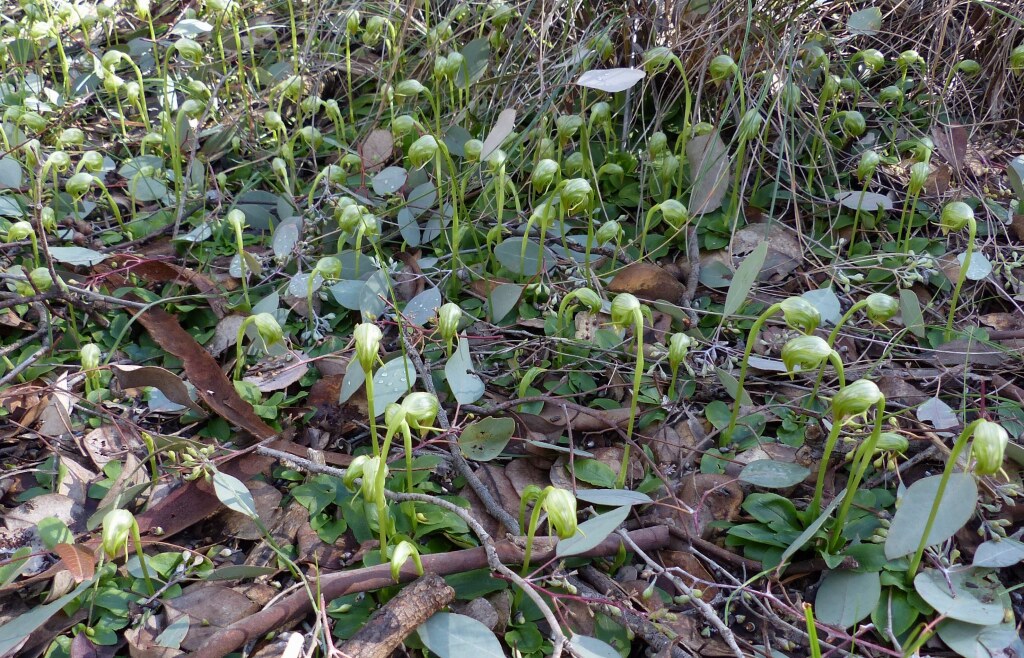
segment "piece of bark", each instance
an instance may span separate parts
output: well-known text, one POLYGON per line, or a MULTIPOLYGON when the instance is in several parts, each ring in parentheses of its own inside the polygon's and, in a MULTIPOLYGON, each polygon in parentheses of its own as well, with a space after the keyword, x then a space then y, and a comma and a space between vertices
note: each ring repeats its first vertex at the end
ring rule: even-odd
POLYGON ((356 656, 363 658, 388 658, 417 627, 454 600, 456 591, 437 574, 427 573, 405 588, 384 606, 373 613, 362 628, 340 647, 341 655, 356 656))

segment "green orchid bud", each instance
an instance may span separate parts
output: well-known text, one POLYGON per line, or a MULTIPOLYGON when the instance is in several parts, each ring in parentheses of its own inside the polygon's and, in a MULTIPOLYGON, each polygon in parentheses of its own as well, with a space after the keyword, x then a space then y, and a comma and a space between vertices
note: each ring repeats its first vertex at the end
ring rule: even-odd
POLYGON ((129 511, 122 509, 114 509, 105 515, 102 522, 102 547, 107 557, 112 559, 118 556, 122 550, 126 550, 127 541, 136 522, 134 515, 129 511))
POLYGON ((55 212, 52 207, 46 206, 40 210, 40 217, 43 230, 47 233, 53 233, 56 231, 57 227, 55 212))
POLYGON ((583 125, 585 120, 578 115, 573 114, 569 115, 561 115, 556 120, 556 133, 560 141, 567 141, 575 136, 583 125))
POLYGON ((642 311, 642 306, 638 299, 633 295, 629 293, 620 293, 612 301, 610 312, 612 323, 616 328, 623 329, 633 326, 635 322, 636 314, 642 311))
POLYGON ((424 392, 413 392, 406 395, 401 405, 404 410, 406 418, 411 428, 420 431, 424 431, 431 427, 435 420, 440 409, 440 403, 435 395, 424 392))
POLYGON ((690 218, 688 210, 684 204, 675 199, 668 199, 658 204, 665 220, 673 230, 678 232, 686 225, 690 218))
POLYGON ((860 379, 848 385, 837 393, 832 400, 832 414, 835 422, 842 422, 848 418, 866 413, 872 407, 883 401, 884 397, 875 383, 865 379, 860 379))
POLYGON ((229 211, 226 216, 226 222, 234 231, 239 232, 244 230, 246 222, 246 214, 241 210, 236 208, 229 211))
POLYGON ((467 161, 472 163, 479 162, 482 154, 483 146, 483 142, 478 139, 468 139, 463 146, 464 155, 467 161))
POLYGON ((305 126, 299 130, 299 136, 307 146, 314 150, 318 149, 323 143, 323 137, 320 130, 313 126, 305 126))
POLYGON ((80 128, 67 128, 61 132, 57 139, 57 143, 60 147, 65 148, 72 146, 81 146, 84 142, 85 134, 80 128))
POLYGON ((124 86, 125 82, 123 78, 112 72, 108 72, 103 78, 103 86, 105 91, 111 94, 115 94, 124 86))
POLYGON ((416 128, 417 122, 412 116, 405 114, 396 116, 392 121, 391 126, 391 131, 395 136, 400 138, 410 133, 416 128))
POLYGON ((266 346, 271 345, 283 340, 283 330, 274 315, 266 312, 262 312, 253 316, 253 322, 259 335, 266 346))
POLYGON ((660 46, 647 50, 644 54, 642 66, 648 74, 653 75, 661 72, 665 70, 677 60, 676 56, 666 47, 660 46))
POLYGON ((424 572, 419 552, 417 548, 412 543, 402 540, 393 550, 390 565, 390 570, 392 578, 395 582, 399 581, 401 567, 411 558, 415 565, 418 573, 421 577, 424 572))
POLYGON ((463 55, 457 51, 453 51, 447 55, 447 66, 445 72, 445 76, 449 79, 454 80, 464 68, 465 64, 465 59, 463 55))
POLYGON ((1018 75, 1024 72, 1024 43, 1011 50, 1008 59, 1008 64, 1011 71, 1012 72, 1018 75))
POLYGON ((374 238, 380 236, 380 225, 376 216, 368 212, 362 212, 359 217, 357 228, 357 232, 367 238, 374 238))
POLYGON ((448 68, 448 61, 446 55, 439 55, 434 59, 433 72, 433 76, 437 79, 443 79, 446 77, 448 68))
POLYGON ((763 117, 757 109, 752 108, 744 113, 740 120, 737 132, 738 136, 741 140, 748 141, 756 139, 760 134, 764 121, 763 117))
POLYGON ((978 74, 981 68, 980 64, 976 60, 970 59, 965 59, 956 64, 956 69, 962 72, 965 76, 972 77, 978 74))
POLYGON ((943 209, 940 216, 940 228, 943 234, 945 235, 952 231, 959 231, 966 227, 969 223, 974 221, 974 211, 969 205, 961 201, 948 203, 943 209))
POLYGON ((882 89, 879 94, 879 100, 883 103, 901 103, 904 99, 904 93, 901 88, 895 85, 891 85, 882 89))
POLYGON ((591 107, 589 119, 590 125, 606 126, 610 125, 611 119, 611 107, 609 103, 603 101, 596 103, 591 107))
POLYGON ((543 159, 536 164, 531 175, 531 180, 535 191, 539 193, 545 191, 558 184, 560 177, 561 169, 559 165, 556 161, 548 159, 543 159))
POLYGON ((857 54, 867 69, 872 72, 878 72, 884 65, 885 59, 883 54, 878 49, 866 49, 857 54))
POLYGON ((573 214, 577 212, 589 212, 593 196, 593 190, 590 184, 586 179, 580 178, 573 178, 566 181, 561 188, 560 195, 562 210, 568 214, 573 214))
POLYGON ((457 332, 463 313, 459 305, 449 301, 438 309, 438 322, 437 327, 439 333, 444 340, 450 344, 457 332))
POLYGON ((320 273, 326 280, 334 280, 339 278, 342 271, 342 263, 337 257, 331 256, 327 256, 319 259, 314 269, 315 271, 320 273))
POLYGON ((203 57, 203 49, 201 45, 192 39, 185 37, 181 37, 174 44, 174 50, 185 59, 195 64, 199 64, 203 57))
POLYGON ((808 43, 803 46, 801 52, 805 66, 809 69, 823 69, 827 71, 829 62, 828 57, 822 47, 817 43, 808 43))
POLYGON ((99 367, 102 355, 100 347, 93 343, 87 343, 80 348, 79 359, 84 370, 94 370, 99 367))
POLYGON ((623 230, 619 222, 614 220, 609 220, 601 225, 596 232, 595 237, 598 245, 603 245, 617 240, 623 235, 623 230))
POLYGON ((297 103, 300 101, 304 90, 304 85, 302 77, 298 75, 290 75, 281 82, 279 87, 283 96, 297 103))
POLYGON ((384 419, 388 434, 396 434, 401 433, 409 427, 406 416, 406 411, 402 406, 396 403, 389 403, 385 409, 384 419))
POLYGON ((615 163, 604 163, 598 170, 597 175, 599 180, 609 180, 614 186, 619 187, 624 183, 625 171, 622 166, 615 163))
POLYGON ((910 67, 923 66, 925 62, 923 58, 916 50, 909 49, 904 51, 898 56, 897 61, 898 66, 903 70, 909 69, 910 67))
POLYGON ((577 504, 575 496, 567 490, 552 486, 547 486, 544 491, 543 498, 543 508, 547 512, 549 524, 554 528, 558 538, 567 539, 575 535, 577 530, 577 504))
POLYGON ((362 161, 359 155, 355 153, 349 153, 342 157, 339 164, 345 171, 350 173, 353 172, 360 171, 362 167, 362 161))
POLYGON ((502 149, 499 148, 495 149, 487 156, 486 161, 489 172, 493 175, 496 175, 504 170, 507 159, 507 153, 502 149))
POLYGON ((735 76, 738 70, 738 65, 732 57, 726 54, 721 54, 712 59, 709 66, 709 72, 712 82, 716 84, 721 84, 735 76))
POLYGON ((339 205, 335 212, 335 217, 339 227, 344 233, 355 233, 358 229, 361 217, 363 213, 361 208, 354 200, 348 199, 352 202, 344 205, 339 205))
POLYGON ((881 157, 876 151, 870 150, 866 150, 861 155, 856 172, 857 177, 862 182, 873 176, 877 168, 881 161, 881 157))
POLYGON ((915 195, 920 194, 931 172, 931 166, 925 162, 915 162, 910 169, 910 176, 908 184, 908 190, 911 195, 915 195))
POLYGON ((648 154, 652 160, 657 158, 667 150, 668 146, 668 140, 666 134, 660 131, 657 131, 650 135, 648 142, 648 154))
POLYGON ((354 493, 356 480, 364 477, 365 464, 371 459, 366 455, 359 455, 354 458, 346 469, 342 481, 347 490, 354 493))
POLYGON ((786 82, 781 89, 779 94, 782 105, 786 112, 792 114, 800 106, 801 94, 799 86, 792 82, 786 82))
POLYGON ((413 98, 418 96, 426 90, 425 86, 417 80, 413 79, 410 79, 399 82, 394 88, 394 94, 397 99, 413 98))
POLYGON ((264 123, 268 129, 275 133, 285 130, 285 125, 281 116, 278 112, 269 109, 264 115, 264 123))
POLYGON ((346 24, 346 33, 349 37, 354 36, 358 33, 360 26, 360 14, 358 10, 352 9, 347 12, 345 26, 346 24))
POLYGON ((881 432, 874 449, 879 452, 904 453, 909 447, 909 441, 902 435, 892 432, 881 432))
POLYGON ((843 116, 842 125, 843 131, 848 135, 858 137, 864 134, 866 130, 866 121, 863 115, 857 111, 846 111, 843 116))
POLYGON ((150 0, 136 0, 135 4, 136 16, 141 19, 146 20, 151 16, 151 9, 150 0))
POLYGON ((31 224, 27 221, 22 220, 14 223, 8 228, 6 236, 6 241, 11 242, 28 239, 34 235, 34 230, 31 224))
POLYGON ((162 146, 165 141, 162 134, 154 132, 150 132, 142 136, 141 143, 144 148, 158 148, 162 146))
POLYGON ((379 356, 380 345, 382 338, 382 331, 373 323, 360 323, 354 328, 353 333, 355 344, 356 357, 364 372, 370 373, 379 356))
POLYGON ((32 131, 38 133, 44 131, 48 125, 47 119, 37 112, 33 111, 28 111, 23 113, 19 121, 20 125, 27 128, 32 131))
MULTIPOLYGON (((375 456, 367 459, 363 464, 363 470, 362 481, 360 491, 365 501, 376 501, 379 495, 384 494, 379 489, 377 484, 380 471, 383 470, 383 478, 385 481, 390 471, 387 465, 380 456, 375 456)), ((385 523, 384 519, 379 519, 379 523, 385 523)))
POLYGON ((820 314, 816 307, 802 297, 795 296, 784 299, 780 304, 786 324, 791 328, 810 335, 820 324, 820 314))
POLYGON ((1002 468, 1005 450, 1007 446, 1009 438, 1007 431, 999 424, 985 420, 980 420, 974 429, 971 453, 975 459, 974 472, 979 475, 992 475, 998 472, 1002 468))
POLYGON ((839 83, 841 90, 848 93, 853 93, 857 91, 860 85, 858 81, 854 78, 849 76, 841 77, 839 83))
POLYGON ((70 177, 65 183, 65 189, 68 194, 77 199, 79 199, 89 192, 93 184, 95 179, 92 174, 85 172, 80 172, 70 177))
POLYGON ((899 311, 899 302, 892 296, 882 293, 873 293, 866 298, 865 310, 869 320, 880 325, 884 324, 893 318, 899 311))
POLYGON ((610 37, 605 33, 600 33, 592 38, 588 45, 598 56, 602 60, 609 60, 614 54, 614 45, 610 37))
POLYGON ((841 79, 833 73, 825 76, 820 93, 820 98, 821 102, 826 102, 830 101, 837 96, 841 88, 841 79))
POLYGON ((576 151, 567 156, 564 161, 565 174, 571 178, 577 178, 584 175, 587 162, 582 153, 583 152, 576 151))
POLYGON ((141 98, 142 89, 138 82, 133 80, 126 83, 124 88, 127 99, 134 104, 138 103, 141 98))
POLYGON ((686 334, 681 332, 673 333, 669 340, 668 351, 668 356, 670 367, 674 372, 688 355, 689 350, 695 342, 691 337, 686 334))
POLYGON ((436 139, 431 135, 427 134, 422 136, 418 139, 410 146, 408 154, 411 163, 414 168, 420 169, 430 162, 436 157, 439 150, 439 145, 436 139))
POLYGON ((536 148, 536 157, 539 159, 554 159, 556 154, 556 145, 553 139, 545 137, 538 140, 536 148))
POLYGON ((40 267, 32 270, 28 275, 28 277, 34 288, 40 292, 45 292, 51 288, 54 282, 51 274, 46 267, 40 267))
POLYGON ((816 371, 833 352, 828 342, 818 336, 812 335, 801 335, 789 340, 782 349, 781 358, 791 379, 797 372, 816 371))

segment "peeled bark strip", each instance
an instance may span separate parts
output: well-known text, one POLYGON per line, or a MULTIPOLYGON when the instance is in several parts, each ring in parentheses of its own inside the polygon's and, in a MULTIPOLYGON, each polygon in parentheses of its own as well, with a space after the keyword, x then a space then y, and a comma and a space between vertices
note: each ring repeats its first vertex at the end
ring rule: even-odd
POLYGON ((372 614, 364 626, 339 649, 343 655, 365 658, 388 658, 417 627, 454 600, 456 591, 437 574, 429 572, 405 588, 384 606, 372 614))

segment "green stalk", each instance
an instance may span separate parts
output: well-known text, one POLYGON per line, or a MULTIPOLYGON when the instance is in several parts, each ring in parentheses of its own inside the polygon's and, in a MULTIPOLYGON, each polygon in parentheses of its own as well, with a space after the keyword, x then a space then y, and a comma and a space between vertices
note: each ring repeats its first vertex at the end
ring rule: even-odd
MULTIPOLYGON (((541 493, 535 502, 533 510, 531 514, 530 522, 528 526, 526 545, 525 544, 523 564, 521 572, 521 576, 526 576, 529 572, 530 563, 532 555, 532 550, 536 531, 545 494, 541 493)), ((526 499, 524 498, 521 504, 521 510, 520 517, 522 522, 523 512, 525 511, 526 499)))
POLYGON ((747 372, 748 364, 753 345, 758 336, 760 330, 767 319, 783 307, 777 302, 764 311, 755 321, 748 335, 743 358, 737 383, 736 398, 727 428, 723 435, 726 440, 731 439, 734 434, 744 390, 743 388, 747 372))
POLYGON ((246 309, 250 309, 251 305, 249 297, 247 279, 247 271, 244 248, 242 228, 240 224, 235 226, 236 249, 239 257, 240 275, 243 291, 243 296, 246 309))
POLYGON ((622 464, 616 480, 616 488, 623 488, 629 467, 631 444, 638 404, 638 396, 644 367, 643 344, 643 314, 638 308, 634 313, 634 330, 637 342, 636 361, 634 371, 634 377, 629 419, 627 427, 627 439, 624 447, 622 464))
POLYGON ((826 439, 823 453, 821 457, 816 482, 815 490, 813 498, 806 511, 806 515, 805 519, 807 524, 811 523, 820 516, 821 502, 823 495, 824 481, 829 461, 839 437, 841 426, 841 422, 833 422, 830 432, 826 439))
POLYGON ((983 419, 978 419, 968 424, 958 437, 947 460, 946 466, 941 477, 929 515, 917 549, 908 565, 907 578, 908 582, 913 580, 921 561, 924 551, 928 544, 928 538, 933 527, 950 476, 960 455, 966 446, 968 438, 972 436, 977 426, 983 419))
POLYGON ((950 310, 945 331, 945 337, 947 341, 952 337, 954 317, 958 300, 971 260, 975 238, 976 238, 977 225, 975 220, 972 217, 968 222, 968 240, 963 264, 960 270, 957 282, 954 288, 950 304, 950 310))
MULTIPOLYGON (((826 341, 829 347, 833 347, 841 329, 857 311, 867 306, 867 299, 862 299, 851 306, 851 307, 841 318, 830 333, 826 341)), ((820 369, 807 403, 809 406, 816 398, 822 382, 824 374, 824 369, 820 369)), ((845 381, 841 380, 841 388, 845 386, 845 381)))
POLYGON ((846 492, 830 537, 829 546, 832 551, 838 550, 838 544, 845 521, 854 497, 866 470, 872 459, 873 452, 881 434, 885 403, 885 399, 882 395, 876 406, 876 413, 873 431, 857 451, 851 468, 853 475, 847 484, 846 492))

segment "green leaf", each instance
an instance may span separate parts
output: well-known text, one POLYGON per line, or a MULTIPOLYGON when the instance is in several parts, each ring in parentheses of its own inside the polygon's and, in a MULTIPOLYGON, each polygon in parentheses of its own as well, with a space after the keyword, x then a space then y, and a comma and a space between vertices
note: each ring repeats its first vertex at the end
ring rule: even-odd
POLYGON ((30 635, 64 607, 92 585, 92 579, 80 583, 74 590, 47 604, 37 606, 18 616, 12 620, 0 626, 0 656, 11 655, 14 650, 30 635))
MULTIPOLYGON (((396 402, 411 389, 415 381, 416 373, 413 363, 407 356, 402 355, 386 363, 373 376, 374 396, 374 412, 379 416, 384 413, 387 405, 396 402)), ((362 372, 357 361, 352 361, 350 365, 354 364, 357 371, 362 372)), ((346 374, 346 380, 348 373, 354 368, 350 367, 346 374)))
POLYGON ((876 33, 881 29, 882 23, 882 14, 880 9, 876 7, 872 7, 861 10, 852 13, 847 21, 847 29, 851 34, 866 35, 872 35, 876 33))
POLYGON ((597 505, 608 506, 640 505, 649 504, 654 502, 648 495, 640 492, 617 489, 579 489, 576 494, 578 499, 587 502, 597 505))
POLYGON ((190 618, 188 614, 184 614, 170 622, 156 639, 155 643, 159 646, 174 649, 179 649, 181 643, 187 635, 190 625, 190 618))
POLYGON ((511 418, 488 417, 473 423, 465 428, 458 440, 461 451, 466 458, 478 461, 489 461, 499 456, 509 442, 516 427, 515 421, 511 418))
POLYGON ((457 614, 440 612, 435 614, 417 629, 419 638, 428 649, 442 658, 504 658, 504 653, 495 634, 482 623, 470 617, 457 614))
POLYGON ((872 192, 862 191, 848 191, 846 192, 840 192, 835 195, 835 199, 843 206, 852 210, 857 210, 869 212, 875 212, 879 209, 893 210, 893 201, 887 195, 872 192))
MULTIPOLYGON (((923 534, 933 503, 936 499, 941 476, 937 475, 916 480, 905 492, 889 529, 885 544, 885 555, 890 560, 914 553, 917 549, 923 534)), ((973 514, 978 500, 977 486, 973 475, 966 473, 954 473, 950 476, 926 544, 930 546, 950 538, 969 521, 973 514)))
POLYGON ((976 549, 973 561, 973 567, 1006 568, 1024 560, 1024 544, 1016 539, 1003 538, 986 541, 976 549))
POLYGON ((230 565, 212 570, 205 576, 205 580, 211 581, 232 580, 249 579, 272 574, 278 571, 276 568, 250 565, 230 565))
POLYGON ((631 508, 627 505, 612 510, 579 524, 576 534, 568 539, 560 540, 556 547, 556 556, 565 557, 584 553, 594 548, 615 531, 626 519, 631 508))
POLYGON ((16 189, 22 187, 23 175, 21 164, 14 158, 9 156, 5 156, 0 159, 0 189, 9 188, 16 189))
POLYGON ((622 658, 617 650, 601 640, 592 637, 581 635, 574 635, 570 641, 572 654, 580 658, 622 658))
POLYGON ((876 607, 881 593, 880 577, 878 572, 858 572, 841 570, 827 573, 818 590, 815 600, 814 611, 817 619, 825 624, 848 628, 869 616, 876 607))
POLYGON ((790 545, 782 554, 779 563, 784 564, 795 554, 809 541, 815 536, 841 502, 845 494, 845 489, 840 491, 828 506, 790 545))
POLYGON ((946 620, 937 627, 937 632, 940 638, 949 648, 965 658, 977 658, 1004 655, 1014 655, 1010 652, 1002 654, 1002 650, 1010 646, 1019 637, 1014 624, 1009 622, 996 625, 981 625, 971 624, 956 620, 946 620))
POLYGON ((408 173, 404 168, 396 166, 391 166, 384 169, 374 176, 371 184, 375 193, 381 196, 387 196, 393 194, 402 188, 405 184, 408 178, 408 173))
POLYGON ((5 563, 0 566, 0 587, 5 586, 17 578, 32 552, 31 546, 23 546, 10 555, 5 558, 5 563))
POLYGON ((806 479, 810 472, 808 468, 798 464, 767 459, 750 462, 741 470, 738 479, 753 485, 765 488, 785 488, 797 485, 806 479))
POLYGON ((49 250, 51 256, 56 260, 62 263, 78 266, 90 266, 95 265, 105 260, 109 256, 88 248, 72 246, 73 247, 50 247, 49 250))
POLYGON ((577 79, 576 84, 585 88, 594 89, 608 93, 616 93, 627 90, 635 85, 647 75, 643 69, 627 68, 614 68, 612 69, 593 69, 585 72, 577 79))
POLYGON ((787 498, 771 493, 752 493, 745 498, 742 508, 756 520, 772 527, 791 527, 800 529, 800 517, 794 504, 787 498))
POLYGON ((912 627, 914 623, 921 613, 909 603, 907 593, 895 587, 888 587, 883 593, 875 609, 872 613, 872 621, 878 629, 891 629, 894 635, 900 636, 912 627))
POLYGON ((230 509, 253 519, 260 519, 251 493, 241 481, 233 476, 221 471, 214 471, 212 477, 215 492, 219 500, 230 509))
POLYGON ((461 404, 471 404, 480 398, 486 389, 482 380, 473 371, 473 365, 469 350, 469 343, 465 337, 459 339, 458 346, 445 366, 445 374, 449 385, 456 400, 461 404))
POLYGON ((924 321, 919 299, 915 293, 909 289, 901 289, 899 295, 900 309, 904 325, 911 333, 920 338, 924 338, 926 334, 924 321))
POLYGON ((134 201, 142 203, 148 203, 166 198, 168 191, 166 185, 161 181, 152 177, 139 175, 134 177, 129 181, 128 190, 131 197, 134 201))
POLYGON ((728 291, 723 309, 723 318, 733 316, 741 307, 749 294, 765 260, 768 250, 768 241, 763 241, 746 257, 736 270, 728 291))
POLYGON ((545 247, 542 252, 539 244, 532 240, 527 239, 525 257, 521 259, 522 253, 522 243, 525 238, 519 237, 511 237, 504 240, 495 247, 494 253, 499 263, 513 273, 521 275, 525 274, 532 275, 537 272, 539 259, 543 257, 545 270, 551 269, 555 261, 555 255, 545 247))
POLYGON ((607 488, 611 488, 615 486, 617 478, 617 472, 606 464, 596 459, 583 459, 574 461, 572 469, 573 475, 580 480, 591 485, 607 488))
POLYGON ((1002 586, 997 582, 983 577, 984 570, 978 570, 973 569, 942 571, 931 569, 918 573, 914 580, 915 591, 938 613, 954 619, 972 624, 987 625, 999 624, 1004 618, 1004 607, 998 593, 1002 586))
POLYGON ((438 288, 432 286, 427 288, 410 300, 403 311, 404 316, 408 319, 409 322, 417 326, 425 326, 431 319, 437 315, 437 310, 442 304, 442 297, 438 288))
MULTIPOLYGON (((1024 154, 1016 157, 1008 163, 1005 171, 1010 185, 1020 202, 1024 205, 1024 154)), ((1024 213, 1024 206, 1020 206, 1017 211, 1024 213)))
POLYGON ((840 321, 842 313, 840 302, 834 291, 831 287, 806 291, 801 297, 812 304, 818 311, 824 323, 835 325, 840 321))
POLYGON ((500 284, 489 294, 488 304, 489 314, 491 322, 498 322, 505 318, 518 304, 523 292, 524 286, 517 284, 500 284))

